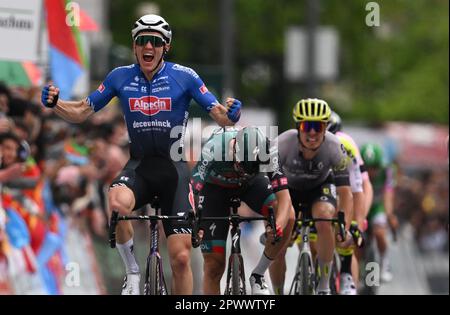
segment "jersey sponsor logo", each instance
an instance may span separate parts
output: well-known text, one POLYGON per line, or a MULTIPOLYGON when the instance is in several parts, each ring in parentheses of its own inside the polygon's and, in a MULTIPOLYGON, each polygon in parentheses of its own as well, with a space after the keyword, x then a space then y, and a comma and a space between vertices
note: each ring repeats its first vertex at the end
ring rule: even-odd
POLYGON ((133 86, 139 86, 139 84, 135 82, 130 82, 130 85, 133 86))
POLYGON ((161 80, 168 80, 168 76, 164 76, 160 77, 154 80, 153 83, 157 82, 161 80))
POLYGON ((103 92, 105 89, 105 87, 103 83, 101 83, 98 88, 97 90, 101 93, 103 93, 103 92))
POLYGON ((235 234, 232 239, 233 247, 236 248, 237 242, 239 239, 239 234, 235 234))
POLYGON ((158 93, 158 92, 170 90, 170 86, 165 86, 161 87, 153 88, 151 91, 151 93, 158 93))
POLYGON ((281 178, 280 179, 279 182, 280 180, 280 185, 287 185, 288 183, 287 178, 285 177, 281 178))
POLYGON ((198 171, 192 176, 198 176, 202 179, 200 180, 205 180, 206 172, 209 162, 209 161, 205 159, 203 160, 202 160, 200 165, 198 167, 198 171))
POLYGON ((182 66, 178 64, 174 64, 172 68, 174 70, 181 71, 185 72, 189 74, 195 78, 198 79, 199 77, 197 73, 192 69, 184 66, 182 66))
POLYGON ((137 92, 140 90, 136 87, 129 86, 125 86, 123 89, 123 91, 132 91, 137 92))
POLYGON ((208 92, 208 90, 206 86, 205 85, 204 83, 199 89, 199 92, 200 90, 201 94, 204 94, 208 92))
POLYGON ((156 115, 161 111, 171 111, 171 98, 160 98, 153 96, 146 96, 139 98, 129 98, 129 106, 131 112, 140 112, 148 116, 156 115))
POLYGON ((147 87, 146 86, 142 86, 141 88, 141 92, 143 93, 147 93, 147 87))
POLYGON ((167 120, 163 121, 156 120, 152 120, 150 121, 145 121, 141 122, 135 121, 133 123, 133 127, 134 129, 138 128, 153 127, 162 127, 171 128, 171 122, 167 120))
POLYGON ((176 234, 192 234, 192 229, 188 228, 174 228, 173 231, 176 234))

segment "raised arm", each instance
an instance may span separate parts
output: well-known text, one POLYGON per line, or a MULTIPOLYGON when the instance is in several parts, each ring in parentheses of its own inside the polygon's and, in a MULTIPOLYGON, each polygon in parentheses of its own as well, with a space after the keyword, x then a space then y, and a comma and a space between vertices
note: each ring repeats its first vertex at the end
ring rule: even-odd
POLYGON ((59 88, 52 85, 49 85, 44 88, 42 92, 41 99, 43 105, 49 108, 53 108, 54 112, 59 116, 69 122, 74 123, 79 123, 85 121, 95 111, 89 105, 86 100, 74 101, 66 101, 59 99, 59 88))

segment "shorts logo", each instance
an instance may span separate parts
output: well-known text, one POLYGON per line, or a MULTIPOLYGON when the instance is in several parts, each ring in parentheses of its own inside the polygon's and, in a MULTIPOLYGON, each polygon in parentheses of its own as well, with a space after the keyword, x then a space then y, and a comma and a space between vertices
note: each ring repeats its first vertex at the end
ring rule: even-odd
POLYGON ((335 185, 331 185, 330 188, 332 197, 336 199, 337 197, 336 187, 335 185))
POLYGON ((120 179, 122 181, 128 181, 129 179, 129 177, 123 176, 121 176, 120 179))
POLYGON ((208 90, 206 86, 205 85, 204 83, 199 89, 202 95, 203 94, 204 94, 208 92, 208 90))
POLYGON ((214 222, 210 225, 209 230, 211 230, 211 236, 214 237, 215 230, 217 226, 216 225, 214 222))
POLYGON ((101 93, 103 93, 104 89, 105 91, 105 85, 104 87, 103 83, 101 83, 97 90, 101 93))
POLYGON ((131 112, 140 112, 145 115, 150 116, 155 115, 161 111, 171 111, 171 98, 160 98, 153 96, 145 96, 140 98, 129 98, 129 106, 131 112))

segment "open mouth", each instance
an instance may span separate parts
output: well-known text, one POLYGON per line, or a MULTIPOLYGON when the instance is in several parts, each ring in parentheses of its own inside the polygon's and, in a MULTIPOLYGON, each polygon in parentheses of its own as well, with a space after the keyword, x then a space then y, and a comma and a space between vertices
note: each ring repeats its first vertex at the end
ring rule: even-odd
POLYGON ((154 55, 150 53, 144 53, 143 56, 143 60, 146 62, 152 62, 154 58, 154 55))

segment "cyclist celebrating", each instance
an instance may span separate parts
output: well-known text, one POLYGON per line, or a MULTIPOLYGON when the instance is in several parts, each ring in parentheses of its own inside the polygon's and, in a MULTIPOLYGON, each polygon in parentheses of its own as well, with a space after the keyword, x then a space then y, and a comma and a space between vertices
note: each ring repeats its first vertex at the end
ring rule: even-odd
MULTIPOLYGON (((343 145, 347 153, 349 162, 349 178, 353 196, 353 219, 350 231, 361 240, 362 235, 359 227, 364 227, 365 217, 366 219, 365 202, 366 195, 370 201, 372 197, 372 186, 362 158, 358 146, 350 135, 341 131, 342 127, 342 121, 339 115, 334 110, 331 114, 327 129, 331 133, 335 134, 343 145)), ((340 254, 342 262, 340 276, 340 294, 345 295, 355 295, 357 292, 355 281, 357 281, 359 276, 358 263, 354 254, 354 243, 349 247, 345 248, 337 247, 337 252, 340 254), (352 277, 352 257, 354 261, 354 271, 352 277)))
MULTIPOLYGON (((53 108, 56 114, 71 122, 78 123, 86 120, 89 116, 105 107, 115 95, 119 98, 125 118, 130 139, 130 159, 123 170, 110 186, 108 197, 110 210, 118 211, 122 215, 126 215, 148 203, 156 195, 160 197, 162 214, 175 215, 192 209, 188 202, 189 183, 189 171, 185 161, 176 161, 183 149, 184 130, 188 119, 188 108, 192 98, 221 126, 232 125, 240 119, 241 102, 231 98, 226 99, 227 107, 221 105, 209 91, 195 71, 190 68, 163 60, 172 45, 172 32, 168 23, 160 16, 151 14, 143 16, 136 21, 131 32, 134 51, 137 63, 114 69, 97 89, 84 100, 71 102, 58 99, 59 89, 51 85, 43 88, 42 95, 42 102, 45 106, 53 108), (178 128, 179 132, 174 134, 178 128)), ((190 266, 191 232, 187 224, 173 222, 164 224, 173 276, 172 294, 192 294, 193 288, 192 270, 190 266)), ((133 229, 130 222, 122 221, 117 226, 117 247, 125 266, 127 274, 122 294, 139 294, 140 273, 133 251, 133 229)))
POLYGON ((394 232, 398 226, 398 220, 394 213, 395 177, 395 171, 392 165, 386 165, 384 161, 382 149, 378 144, 364 144, 361 148, 361 154, 367 168, 369 176, 373 185, 373 202, 368 215, 369 230, 376 240, 377 245, 380 257, 381 268, 381 280, 385 282, 391 281, 393 277, 391 270, 387 253, 388 251, 388 244, 386 236, 386 228, 388 224, 394 232))
MULTIPOLYGON (((282 237, 281 241, 273 245, 273 233, 268 233, 264 251, 258 264, 253 271, 250 277, 251 290, 253 295, 266 295, 270 294, 264 278, 264 274, 269 266, 283 248, 288 244, 295 219, 290 197, 287 188, 287 179, 281 171, 278 162, 278 151, 276 145, 271 144, 257 127, 246 127, 240 130, 235 128, 216 131, 203 147, 201 160, 196 165, 192 171, 191 184, 193 188, 194 194, 198 195, 199 203, 205 216, 229 216, 229 201, 231 197, 238 197, 243 201, 254 211, 264 216, 268 216, 268 208, 273 205, 277 224, 277 235, 282 237)), ((201 249, 204 257, 204 274, 203 285, 205 294, 220 294, 220 281, 225 269, 225 248, 229 224, 223 221, 201 223, 199 236, 203 240, 201 249)), ((268 226, 267 232, 271 232, 268 226)))
MULTIPOLYGON (((281 166, 288 179, 290 195, 297 215, 301 211, 303 216, 324 219, 332 219, 337 213, 337 209, 344 209, 346 221, 346 229, 349 230, 352 211, 352 195, 349 180, 349 172, 347 162, 347 157, 345 149, 336 136, 325 130, 331 114, 331 110, 326 101, 318 99, 302 99, 295 104, 293 111, 293 117, 296 124, 296 130, 292 129, 281 134, 278 138, 278 142, 281 166), (339 206, 337 206, 337 199, 336 190, 339 197, 339 206)), ((318 295, 326 295, 331 294, 329 283, 332 266, 333 254, 335 247, 335 238, 332 225, 328 222, 317 222, 315 226, 317 230, 317 253, 321 277, 317 289, 318 295)), ((280 255, 270 268, 272 280, 280 285, 284 282, 285 259, 284 255, 280 255)))

